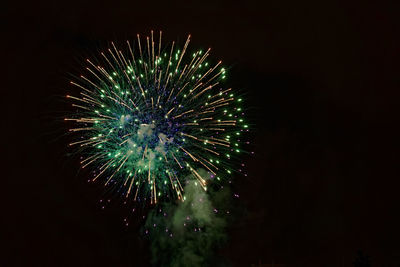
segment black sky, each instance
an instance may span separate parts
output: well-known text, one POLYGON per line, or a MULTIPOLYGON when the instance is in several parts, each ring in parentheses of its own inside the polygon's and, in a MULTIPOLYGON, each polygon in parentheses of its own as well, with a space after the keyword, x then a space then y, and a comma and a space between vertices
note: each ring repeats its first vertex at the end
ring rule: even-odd
POLYGON ((166 40, 184 39, 189 32, 193 37, 192 47, 211 47, 213 58, 222 59, 230 68, 230 84, 246 92, 250 118, 254 122, 252 137, 255 156, 247 159, 249 178, 238 177, 235 186, 248 213, 229 229, 229 241, 220 254, 235 266, 249 266, 256 263, 283 263, 293 266, 351 266, 358 248, 370 255, 373 266, 399 266, 400 260, 398 141, 398 110, 400 77, 399 4, 356 1, 225 1, 139 1, 66 1, 16 2, 3 4, 1 8, 2 118, 3 189, 2 228, 2 266, 148 266, 150 256, 146 242, 141 240, 135 227, 125 228, 117 211, 102 211, 97 203, 97 189, 87 185, 82 174, 77 173, 78 166, 75 159, 66 157, 66 140, 56 119, 65 106, 61 98, 70 90, 68 74, 80 71, 79 60, 98 45, 113 40, 134 39, 137 32, 145 36, 151 30, 162 30, 166 40))

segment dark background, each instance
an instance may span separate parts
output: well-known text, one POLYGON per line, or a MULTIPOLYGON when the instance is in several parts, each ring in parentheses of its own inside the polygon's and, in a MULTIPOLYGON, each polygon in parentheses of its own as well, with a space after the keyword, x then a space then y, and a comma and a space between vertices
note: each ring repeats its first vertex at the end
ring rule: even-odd
POLYGON ((57 121, 65 106, 62 97, 71 90, 68 73, 79 73, 81 56, 85 56, 102 41, 134 39, 137 32, 145 36, 151 30, 162 30, 165 42, 179 38, 182 43, 188 33, 192 33, 192 47, 212 47, 212 55, 232 68, 228 77, 231 85, 244 91, 253 127, 252 137, 255 156, 247 159, 249 178, 238 177, 235 185, 248 212, 229 228, 229 242, 219 253, 235 266, 250 266, 257 263, 283 263, 289 266, 351 266, 359 248, 371 257, 372 266, 400 266, 399 174, 398 170, 399 134, 398 127, 399 75, 399 4, 358 1, 166 1, 158 3, 151 1, 79 1, 31 1, 1 4, 1 91, 2 170, 2 180, 1 241, 1 266, 148 266, 150 257, 147 243, 137 234, 137 227, 124 228, 121 215, 112 209, 101 210, 97 202, 98 191, 86 183, 83 175, 79 174, 77 160, 65 156, 67 140, 62 136, 64 129, 57 121))

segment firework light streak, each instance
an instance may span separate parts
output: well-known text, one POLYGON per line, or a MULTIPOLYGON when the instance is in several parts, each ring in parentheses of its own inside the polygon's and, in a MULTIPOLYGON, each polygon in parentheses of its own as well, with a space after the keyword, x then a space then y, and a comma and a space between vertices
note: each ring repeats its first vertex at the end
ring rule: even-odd
POLYGON ((208 182, 225 178, 234 170, 234 162, 241 151, 241 134, 248 128, 242 117, 241 98, 235 96, 231 89, 224 88, 226 73, 220 62, 211 65, 208 59, 210 49, 204 52, 199 50, 189 54, 188 47, 191 38, 190 34, 182 49, 178 49, 174 42, 166 48, 162 48, 161 31, 157 42, 152 33, 143 41, 138 34, 136 45, 127 40, 124 51, 118 49, 114 43, 96 59, 87 59, 86 73, 70 83, 80 90, 75 96, 67 95, 76 111, 64 120, 73 122, 73 126, 68 130, 77 135, 77 140, 70 143, 82 157, 81 168, 91 167, 95 172, 92 181, 103 180, 104 185, 110 185, 125 197, 137 200, 149 200, 154 204, 161 200, 175 198, 185 201, 182 183, 192 179, 198 182, 205 191, 208 182), (198 171, 200 168, 207 171, 208 177, 201 176, 198 171))

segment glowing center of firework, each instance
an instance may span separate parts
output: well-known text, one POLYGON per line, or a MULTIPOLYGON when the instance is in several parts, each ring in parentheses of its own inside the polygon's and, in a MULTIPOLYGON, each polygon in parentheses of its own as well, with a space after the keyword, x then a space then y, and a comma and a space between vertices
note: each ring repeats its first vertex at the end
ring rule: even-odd
MULTIPOLYGON (((167 153, 178 144, 181 143, 178 139, 173 140, 178 131, 179 127, 178 123, 173 124, 170 120, 161 114, 153 113, 147 113, 146 116, 140 116, 140 114, 126 115, 121 115, 119 122, 119 131, 118 136, 124 140, 121 144, 121 150, 128 150, 130 157, 130 162, 134 162, 136 169, 143 170, 149 169, 154 170, 157 166, 157 161, 167 160, 167 153), (132 118, 136 116, 136 120, 132 118)), ((162 168, 162 164, 158 164, 162 168)))

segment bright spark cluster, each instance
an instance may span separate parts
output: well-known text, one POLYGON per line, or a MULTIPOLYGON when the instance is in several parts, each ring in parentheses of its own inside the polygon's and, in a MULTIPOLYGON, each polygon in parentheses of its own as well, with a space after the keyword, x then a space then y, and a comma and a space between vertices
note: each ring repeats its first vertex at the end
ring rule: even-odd
POLYGON ((227 72, 221 65, 221 61, 213 64, 208 61, 210 50, 205 51, 199 50, 192 53, 187 52, 191 36, 189 35, 182 49, 175 48, 175 42, 163 49, 161 40, 162 31, 156 41, 151 31, 151 36, 142 41, 138 34, 136 44, 127 41, 124 49, 119 51, 113 42, 107 51, 101 52, 98 58, 93 60, 87 59, 86 73, 70 83, 80 89, 75 96, 67 95, 77 110, 66 119, 75 125, 68 130, 76 134, 76 140, 70 143, 82 157, 81 164, 82 168, 91 167, 94 173, 92 181, 101 180, 127 198, 131 198, 136 201, 147 200, 154 204, 161 200, 177 198, 184 201, 184 183, 188 180, 195 180, 206 191, 208 182, 225 178, 234 171, 234 162, 241 151, 241 137, 248 127, 244 121, 240 97, 236 97, 230 88, 224 88, 223 82, 227 72))

